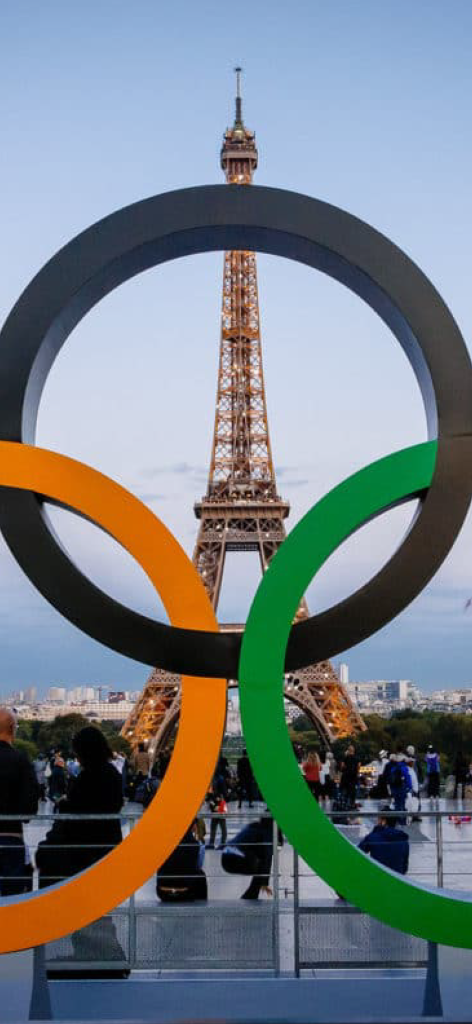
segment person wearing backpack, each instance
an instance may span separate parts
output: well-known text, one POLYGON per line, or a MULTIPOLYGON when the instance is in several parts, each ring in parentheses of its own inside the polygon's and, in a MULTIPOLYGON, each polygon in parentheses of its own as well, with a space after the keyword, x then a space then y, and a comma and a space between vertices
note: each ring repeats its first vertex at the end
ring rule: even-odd
POLYGON ((427 749, 426 762, 427 790, 427 794, 430 799, 438 799, 440 788, 440 759, 439 754, 435 751, 434 746, 430 744, 427 749))
POLYGON ((404 812, 406 807, 406 798, 412 787, 411 775, 406 764, 404 754, 400 752, 391 756, 391 767, 389 772, 388 781, 389 788, 395 811, 404 812))

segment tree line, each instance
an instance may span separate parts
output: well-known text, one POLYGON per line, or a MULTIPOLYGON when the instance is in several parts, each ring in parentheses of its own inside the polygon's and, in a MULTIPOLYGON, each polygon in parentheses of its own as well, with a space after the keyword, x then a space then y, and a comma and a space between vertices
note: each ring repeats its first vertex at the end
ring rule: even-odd
MULTIPOLYGON (((451 774, 458 750, 462 752, 466 759, 472 761, 472 715, 462 714, 452 714, 430 711, 421 712, 410 709, 405 709, 394 713, 387 719, 377 714, 363 715, 367 730, 353 738, 358 755, 363 763, 368 763, 377 758, 380 750, 391 752, 404 751, 408 745, 413 745, 418 755, 424 755, 430 743, 441 756, 441 773, 451 774)), ((322 754, 323 744, 311 723, 304 715, 300 715, 293 723, 290 732, 292 741, 302 746, 304 750, 315 749, 322 754)), ((348 737, 334 742, 332 749, 335 757, 340 760, 352 739, 348 737)))
POLYGON ((58 716, 50 722, 45 722, 38 720, 25 720, 19 719, 15 745, 26 753, 30 759, 34 760, 39 753, 47 754, 51 750, 60 751, 63 756, 67 757, 72 754, 72 740, 74 735, 85 726, 92 724, 98 726, 107 739, 111 749, 129 756, 131 749, 127 740, 120 735, 119 728, 116 723, 108 721, 92 722, 79 713, 72 713, 62 716, 58 716))
MULTIPOLYGON (((404 750, 410 744, 414 746, 419 756, 424 755, 429 744, 433 745, 441 756, 442 775, 451 773, 458 750, 472 762, 472 715, 460 714, 447 714, 430 711, 419 712, 407 709, 393 713, 388 720, 376 714, 364 715, 367 731, 354 737, 355 747, 363 764, 376 759, 381 749, 393 752, 404 750)), ((62 716, 58 716, 50 722, 19 720, 16 745, 25 751, 32 760, 40 753, 46 753, 52 749, 59 750, 66 758, 72 751, 72 739, 75 733, 91 722, 78 712, 62 716)), ((289 729, 291 740, 305 751, 312 749, 322 754, 325 749, 319 735, 308 718, 301 713, 293 722, 289 729)), ((111 749, 130 756, 131 748, 127 740, 120 735, 119 728, 114 722, 103 721, 96 723, 107 738, 111 749)), ((342 760, 351 738, 347 737, 333 742, 332 749, 336 760, 342 760)))

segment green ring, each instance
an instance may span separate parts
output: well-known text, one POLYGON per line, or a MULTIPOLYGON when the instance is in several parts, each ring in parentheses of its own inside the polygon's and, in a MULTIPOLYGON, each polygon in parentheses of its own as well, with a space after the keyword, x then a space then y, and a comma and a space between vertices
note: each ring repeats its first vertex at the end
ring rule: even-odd
POLYGON ((380 866, 353 846, 334 827, 315 801, 302 776, 292 749, 285 722, 283 688, 285 652, 290 628, 301 598, 313 577, 332 552, 350 535, 374 516, 425 491, 430 485, 436 461, 437 441, 432 441, 406 449, 375 462, 341 483, 314 506, 288 536, 264 575, 251 607, 243 638, 239 669, 240 708, 246 745, 258 784, 281 829, 306 863, 332 887, 359 908, 388 925, 430 941, 457 947, 472 948, 472 902, 450 893, 440 894, 428 887, 406 882, 398 875, 380 866))

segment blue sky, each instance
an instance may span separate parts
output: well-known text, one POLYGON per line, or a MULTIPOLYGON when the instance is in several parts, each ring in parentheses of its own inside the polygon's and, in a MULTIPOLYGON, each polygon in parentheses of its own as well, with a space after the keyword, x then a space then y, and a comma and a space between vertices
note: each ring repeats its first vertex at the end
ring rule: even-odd
MULTIPOLYGON (((341 206, 385 232, 423 268, 450 306, 469 345, 472 324, 470 235, 472 162, 470 118, 472 7, 466 2, 315 2, 238 4, 97 0, 71 4, 49 0, 5 0, 0 9, 1 240, 0 315, 2 321, 33 274, 70 237, 111 211, 146 196, 179 187, 222 181, 218 155, 222 132, 233 117, 233 64, 244 65, 244 113, 247 126, 256 129, 259 151, 257 183, 293 189, 341 206)), ((192 504, 205 490, 212 432, 218 355, 222 256, 217 253, 178 261, 142 275, 108 297, 77 327, 51 371, 40 411, 38 443, 85 460, 131 488, 165 520, 191 555, 196 533, 192 504)), ((290 525, 334 483, 373 459, 426 436, 420 395, 404 355, 379 319, 339 285, 301 266, 266 256, 259 259, 259 287, 269 419, 280 492, 292 503, 290 525)), ((471 683, 472 616, 462 609, 472 590, 471 518, 432 585, 393 624, 346 655, 352 678, 414 678, 424 689, 471 683)), ((0 544, 0 692, 30 684, 98 682, 139 688, 148 668, 108 652, 61 619, 32 588, 0 544)), ((53 521, 77 562, 108 591, 137 608, 161 615, 161 605, 132 561, 97 529, 57 510, 53 521)), ((327 607, 371 576, 399 542, 413 511, 404 507, 371 524, 331 559, 308 594, 311 608, 327 607)), ((220 606, 221 618, 234 622, 245 615, 259 575, 251 556, 229 557, 220 606)))

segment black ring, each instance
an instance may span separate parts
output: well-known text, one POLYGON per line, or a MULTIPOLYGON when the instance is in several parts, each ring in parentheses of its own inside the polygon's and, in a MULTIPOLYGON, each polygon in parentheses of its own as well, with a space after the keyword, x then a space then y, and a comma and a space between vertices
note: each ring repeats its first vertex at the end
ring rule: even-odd
MULTIPOLYGON (((470 359, 457 325, 434 287, 407 256, 370 226, 335 207, 295 193, 258 187, 230 187, 219 185, 179 191, 144 200, 112 214, 70 241, 34 278, 13 309, 0 334, 0 438, 33 443, 39 402, 45 381, 56 354, 77 323, 106 294, 141 271, 174 258, 212 250, 248 249, 291 258, 323 271, 356 292, 385 321, 400 342, 414 370, 422 392, 431 437, 439 436, 438 457, 433 481, 399 550, 370 582, 338 605, 293 627, 287 651, 287 672, 329 657, 366 638, 396 616, 426 585, 447 555, 464 520, 472 493, 472 377, 470 359)), ((0 528, 12 552, 34 585, 63 615, 89 635, 122 654, 172 672, 236 678, 241 636, 178 629, 149 619, 109 598, 77 569, 56 540, 38 495, 0 488, 0 528)))

